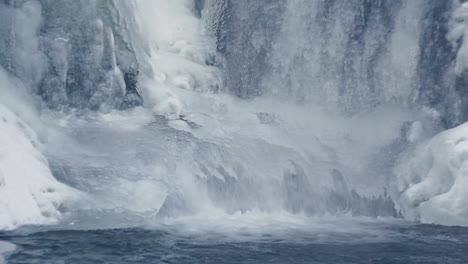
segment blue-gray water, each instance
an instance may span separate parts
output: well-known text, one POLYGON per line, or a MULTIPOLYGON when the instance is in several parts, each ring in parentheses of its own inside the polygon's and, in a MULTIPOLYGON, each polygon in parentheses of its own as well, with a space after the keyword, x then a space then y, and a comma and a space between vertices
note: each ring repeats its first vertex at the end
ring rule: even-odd
MULTIPOLYGON (((50 264, 67 263, 214 263, 373 263, 444 263, 468 263, 468 228, 430 225, 400 224, 383 224, 377 228, 381 231, 381 235, 367 235, 335 233, 325 234, 299 232, 283 237, 265 232, 254 235, 247 231, 239 233, 235 238, 227 234, 212 232, 189 234, 173 228, 164 228, 156 230, 134 229, 123 229, 88 231, 56 231, 36 233, 24 236, 10 233, 0 233, 0 240, 11 242, 17 245, 17 251, 9 257, 8 263, 46 263, 50 264)), ((373 224, 369 224, 370 229, 376 228, 373 224)))

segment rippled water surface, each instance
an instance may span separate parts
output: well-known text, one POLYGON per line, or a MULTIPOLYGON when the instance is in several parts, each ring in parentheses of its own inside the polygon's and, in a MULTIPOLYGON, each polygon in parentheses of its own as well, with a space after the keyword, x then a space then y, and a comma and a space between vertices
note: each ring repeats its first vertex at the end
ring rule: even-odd
POLYGON ((342 232, 338 227, 336 231, 327 230, 322 232, 318 229, 311 232, 302 230, 284 229, 282 231, 254 230, 247 228, 238 228, 235 232, 191 230, 185 226, 163 226, 150 230, 137 228, 87 231, 44 231, 26 235, 20 232, 0 234, 0 240, 15 244, 18 248, 8 259, 8 263, 186 263, 468 263, 468 228, 405 224, 380 224, 364 223, 360 227, 364 229, 360 232, 342 232))

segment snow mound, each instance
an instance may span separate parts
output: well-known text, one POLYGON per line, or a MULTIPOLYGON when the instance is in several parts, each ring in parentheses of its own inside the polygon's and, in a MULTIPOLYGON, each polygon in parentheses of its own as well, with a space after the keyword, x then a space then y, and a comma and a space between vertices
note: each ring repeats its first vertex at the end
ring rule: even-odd
POLYGON ((410 158, 404 157, 397 167, 396 171, 398 182, 398 189, 401 194, 398 202, 398 206, 404 216, 410 220, 419 220, 424 223, 434 223, 446 225, 459 225, 468 226, 468 122, 460 126, 443 132, 433 138, 427 143, 417 148, 410 158))
POLYGON ((79 193, 55 180, 50 171, 46 160, 36 147, 39 145, 35 132, 24 122, 17 116, 2 104, 0 104, 0 230, 6 230, 13 229, 21 225, 34 224, 51 224, 56 222, 61 216, 59 208, 65 206, 66 201, 70 200, 79 193))

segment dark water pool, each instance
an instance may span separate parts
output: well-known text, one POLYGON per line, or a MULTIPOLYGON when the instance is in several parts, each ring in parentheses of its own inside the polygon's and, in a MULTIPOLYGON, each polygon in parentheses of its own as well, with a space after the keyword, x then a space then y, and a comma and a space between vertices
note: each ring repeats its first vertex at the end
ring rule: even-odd
POLYGON ((88 231, 48 231, 25 235, 17 233, 0 233, 0 240, 15 244, 18 249, 8 257, 7 263, 45 263, 49 264, 62 263, 214 263, 382 263, 464 263, 468 263, 468 228, 427 225, 392 225, 381 227, 383 235, 370 236, 364 239, 357 233, 331 233, 327 235, 315 233, 295 233, 284 237, 266 232, 254 235, 245 232, 234 238, 230 235, 213 232, 186 234, 180 230, 169 228, 165 230, 123 229, 88 231))

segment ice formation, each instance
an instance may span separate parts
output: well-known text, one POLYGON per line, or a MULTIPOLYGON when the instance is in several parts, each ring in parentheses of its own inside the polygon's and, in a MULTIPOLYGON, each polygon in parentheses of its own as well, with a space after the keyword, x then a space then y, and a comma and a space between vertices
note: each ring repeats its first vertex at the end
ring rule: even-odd
POLYGON ((397 169, 398 183, 398 188, 401 194, 398 200, 398 205, 402 211, 403 215, 409 219, 420 220, 425 223, 434 223, 448 225, 468 225, 468 209, 466 205, 468 200, 468 194, 466 190, 468 183, 468 122, 460 126, 442 133, 436 136, 427 143, 417 148, 412 152, 403 157, 408 160, 403 161, 397 169))
POLYGON ((40 143, 34 131, 22 120, 0 103, 0 229, 12 229, 24 224, 49 224, 54 223, 61 218, 61 210, 65 210, 67 203, 79 197, 79 193, 60 183, 53 177, 48 165, 48 162, 38 149, 40 143))
MULTIPOLYGON (((434 223, 448 225, 468 225, 468 209, 466 202, 468 198, 466 190, 467 183, 467 165, 468 145, 466 140, 468 133, 468 122, 459 126, 441 133, 415 147, 403 155, 395 170, 396 176, 398 193, 396 197, 398 207, 406 218, 427 223, 434 223)), ((456 75, 463 76, 468 66, 468 41, 466 41, 467 33, 468 3, 457 4, 452 18, 450 30, 447 34, 447 38, 457 50, 454 69, 456 75)), ((466 104, 466 94, 462 93, 453 104, 460 110, 460 105, 466 104)))
POLYGON ((456 1, 418 0, 387 1, 270 1, 266 4, 256 0, 235 1, 223 0, 60 0, 13 0, 0 3, 0 229, 12 229, 22 225, 62 223, 78 226, 81 221, 104 228, 114 226, 106 221, 113 218, 123 226, 180 217, 220 215, 355 216, 400 216, 425 222, 467 225, 468 213, 464 205, 465 142, 466 124, 426 141, 442 130, 462 124, 468 116, 466 104, 466 28, 467 6, 456 1))

